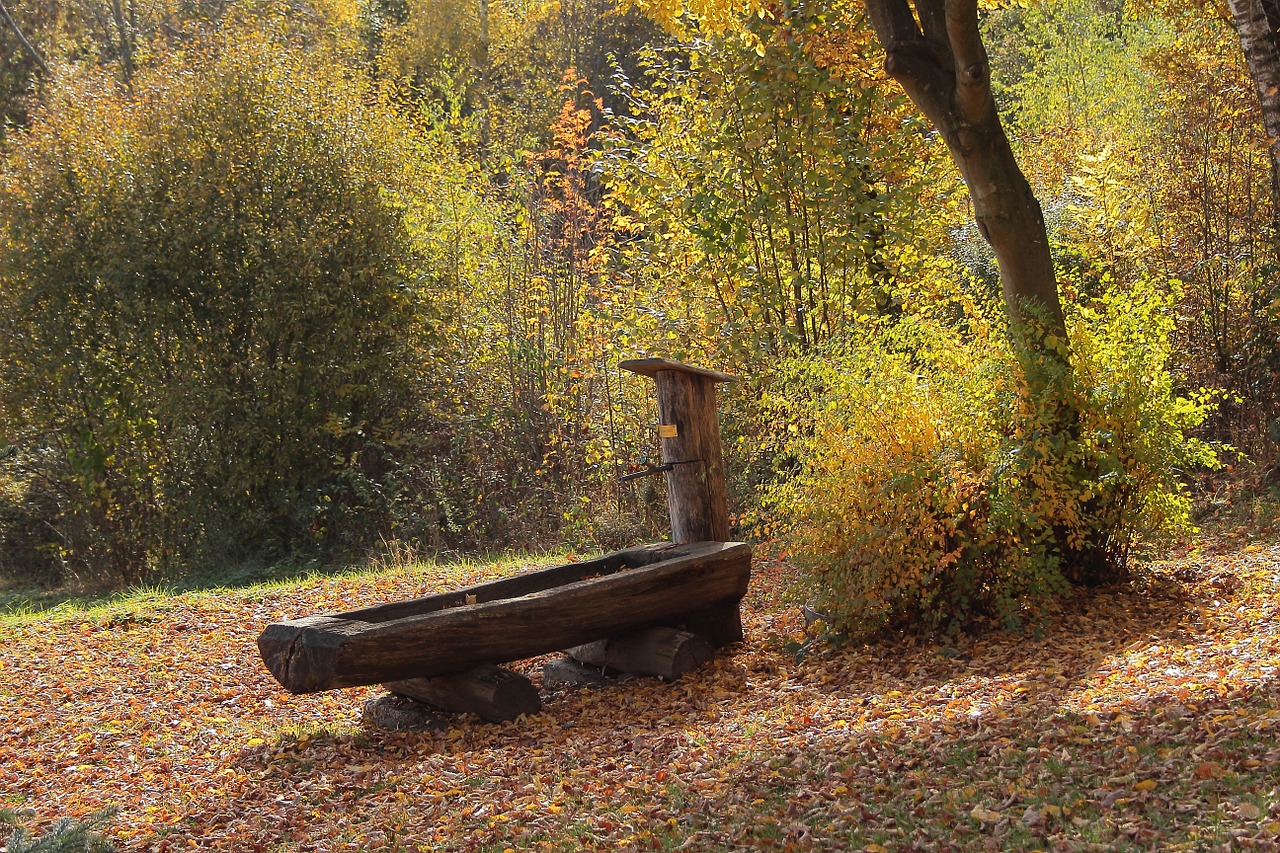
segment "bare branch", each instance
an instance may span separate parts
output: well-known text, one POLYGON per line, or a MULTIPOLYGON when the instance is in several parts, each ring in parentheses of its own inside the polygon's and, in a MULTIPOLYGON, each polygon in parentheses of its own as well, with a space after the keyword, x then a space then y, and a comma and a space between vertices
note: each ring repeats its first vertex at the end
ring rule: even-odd
POLYGON ((46 76, 51 73, 48 65, 37 49, 30 43, 14 21, 4 4, 3 0, 0 0, 0 15, 35 61, 46 76))

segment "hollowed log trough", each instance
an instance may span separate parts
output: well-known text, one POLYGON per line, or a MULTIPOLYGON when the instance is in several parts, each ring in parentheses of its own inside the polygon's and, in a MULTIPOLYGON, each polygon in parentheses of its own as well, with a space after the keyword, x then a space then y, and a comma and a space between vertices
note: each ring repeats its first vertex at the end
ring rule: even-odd
POLYGON ((704 636, 714 647, 742 639, 737 606, 749 586, 750 546, 729 541, 645 546, 423 598, 335 614, 310 617, 269 625, 258 639, 259 650, 270 672, 289 691, 300 694, 456 673, 487 664, 499 664, 569 648, 651 625, 673 626, 704 636))

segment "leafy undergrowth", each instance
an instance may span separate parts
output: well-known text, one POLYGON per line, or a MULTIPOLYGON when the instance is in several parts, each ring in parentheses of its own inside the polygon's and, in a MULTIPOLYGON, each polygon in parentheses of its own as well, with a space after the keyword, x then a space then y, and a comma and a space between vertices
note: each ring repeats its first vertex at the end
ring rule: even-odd
POLYGON ((224 592, 149 598, 94 611, 22 617, 0 625, 0 807, 35 810, 35 824, 118 806, 109 834, 122 850, 624 850, 1203 849, 1277 845, 1280 840, 1280 546, 1268 540, 1219 555, 1203 549, 1152 567, 1143 589, 1095 592, 1070 602, 1036 635, 958 638, 943 644, 914 640, 844 649, 814 648, 800 661, 786 649, 800 630, 798 614, 777 602, 781 568, 759 565, 744 612, 749 641, 679 682, 635 681, 609 689, 548 696, 543 714, 501 726, 466 718, 441 733, 388 733, 361 729, 358 712, 373 688, 298 697, 279 689, 258 661, 255 637, 268 622, 446 589, 512 568, 427 568, 224 592))

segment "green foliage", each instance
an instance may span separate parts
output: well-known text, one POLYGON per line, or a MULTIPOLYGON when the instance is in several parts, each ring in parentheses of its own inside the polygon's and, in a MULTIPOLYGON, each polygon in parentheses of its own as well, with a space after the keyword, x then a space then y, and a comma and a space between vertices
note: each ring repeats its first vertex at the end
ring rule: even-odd
MULTIPOLYGON (((1173 369, 1189 383, 1222 390, 1220 403, 1204 430, 1244 449, 1264 466, 1274 458, 1278 447, 1265 433, 1280 411, 1275 341, 1280 337, 1276 306, 1275 246, 1267 147, 1257 98, 1231 18, 1214 4, 1119 4, 1086 0, 1055 0, 993 9, 984 22, 996 91, 1021 160, 1044 205, 1059 264, 1079 271, 1104 266, 1117 281, 1134 282, 1151 275, 1183 281, 1173 369)), ((1090 287, 1085 274, 1067 285, 1090 287)))
POLYGON ((915 120, 903 113, 903 98, 861 60, 876 48, 864 19, 839 3, 785 4, 744 24, 745 33, 715 34, 689 30, 687 44, 652 52, 644 75, 619 79, 632 116, 616 119, 602 148, 607 205, 612 214, 615 291, 635 306, 618 317, 628 338, 649 352, 718 367, 742 377, 721 398, 733 511, 753 514, 756 488, 779 475, 777 461, 766 451, 775 423, 760 410, 759 399, 775 383, 778 359, 821 344, 867 315, 891 315, 901 309, 904 282, 914 281, 921 258, 935 252, 916 249, 923 217, 917 203, 922 177, 933 158, 915 120))
POLYGON ((631 269, 667 301, 684 301, 684 311, 643 319, 694 347, 720 344, 734 362, 752 361, 758 353, 790 351, 824 341, 860 311, 888 305, 894 232, 889 211, 905 198, 903 174, 892 165, 888 149, 910 141, 883 117, 895 105, 874 80, 848 74, 830 63, 828 40, 865 38, 865 30, 820 4, 798 4, 750 22, 751 40, 727 37, 701 39, 674 53, 653 55, 646 86, 625 85, 638 117, 621 123, 627 134, 615 138, 609 164, 619 229, 637 234, 627 245, 631 269))
MULTIPOLYGON (((11 130, 0 179, 0 574, 52 584, 69 576, 136 582, 181 567, 327 557, 383 538, 412 548, 481 550, 571 536, 574 543, 626 544, 664 515, 654 480, 617 488, 613 480, 638 458, 655 455, 650 381, 618 373, 616 363, 637 354, 661 354, 741 374, 721 400, 735 510, 751 512, 759 484, 786 479, 802 460, 832 455, 834 479, 911 483, 928 497, 912 508, 880 494, 883 530, 935 534, 933 552, 904 544, 899 557, 933 610, 1016 611, 1125 560, 1141 504, 1155 525, 1182 512, 1176 487, 1166 507, 1136 471, 1170 470, 1159 448, 1185 448, 1175 434, 1146 446, 1093 412, 1133 412, 1132 377, 1099 329, 1127 317, 1106 294, 1184 280, 1175 352, 1166 362, 1183 382, 1231 391, 1209 426, 1253 453, 1276 418, 1277 275, 1264 261, 1265 150, 1236 41, 1212 10, 1082 1, 1005 5, 984 13, 998 98, 1049 220, 1066 300, 1078 299, 1075 378, 1011 351, 984 325, 1002 313, 978 284, 963 311, 951 293, 952 265, 963 249, 987 246, 973 226, 964 187, 944 153, 881 71, 882 57, 857 3, 777 3, 758 14, 662 1, 623 11, 611 0, 135 0, 125 26, 107 0, 8 4, 57 72, 47 79, 1 27, 0 93, 11 130), (799 400, 790 424, 815 445, 802 455, 769 452, 789 419, 761 409, 760 397, 859 398, 833 369, 777 365, 790 356, 830 354, 908 401, 888 406, 880 433, 860 421, 837 431, 799 400), (841 474, 847 442, 897 437, 885 456, 841 474), (1156 457, 1111 461, 1112 442, 1126 442, 1156 457), (1066 392, 1085 420, 1062 421, 1066 392)), ((998 290, 992 257, 970 252, 971 270, 998 290)), ((1153 367, 1143 378, 1154 401, 1171 379, 1153 367)), ((1181 424, 1160 402, 1150 424, 1181 424)))
POLYGON ((226 42, 160 65, 138 78, 133 99, 89 83, 69 82, 26 134, 15 140, 0 186, 0 412, 17 461, 29 468, 43 459, 37 478, 57 495, 57 511, 43 521, 56 530, 64 564, 74 572, 133 582, 182 560, 274 558, 367 535, 387 501, 385 477, 406 385, 400 371, 415 324, 429 315, 429 294, 414 285, 418 267, 396 192, 414 158, 389 112, 339 67, 258 36, 230 36, 226 42))
POLYGON ((808 588, 838 631, 858 636, 917 622, 945 629, 980 615, 994 617, 1012 628, 1074 583, 1103 581, 1121 576, 1136 541, 1186 528, 1189 503, 1178 475, 1190 466, 1214 466, 1212 448, 1187 434, 1207 415, 1208 401, 1177 396, 1167 371, 1173 299, 1150 284, 1131 292, 1114 291, 1072 312, 1069 319, 1075 378, 1067 383, 1080 419, 1065 429, 1054 396, 1041 392, 1061 379, 1037 374, 1060 363, 1053 359, 1018 358, 999 331, 981 325, 972 311, 968 330, 920 316, 867 329, 856 339, 835 343, 818 357, 794 361, 778 406, 795 436, 783 451, 797 462, 797 476, 771 490, 765 501, 787 520, 793 556, 805 571, 808 588))
POLYGON ((1160 90, 1152 86, 1148 69, 1143 68, 1145 55, 1170 41, 1169 26, 1158 16, 1104 2, 1085 0, 1054 0, 1033 4, 1013 5, 991 12, 984 23, 993 60, 993 87, 1015 135, 1031 138, 1044 134, 1071 138, 1079 144, 1096 146, 1147 135, 1152 129, 1147 119, 1156 109, 1160 90))
POLYGON ((39 90, 42 82, 41 61, 47 63, 43 53, 50 38, 56 31, 59 16, 56 5, 46 2, 21 2, 5 3, 7 10, 28 43, 34 47, 40 58, 36 59, 6 24, 0 23, 0 91, 0 145, 4 142, 11 125, 23 126, 27 122, 32 99, 39 90))
POLYGON ((0 809, 0 823, 12 825, 16 827, 10 835, 4 848, 7 853, 110 853, 117 848, 100 835, 99 830, 104 828, 115 815, 116 809, 108 809, 98 812, 83 820, 63 817, 34 839, 20 824, 18 815, 8 809, 0 809))
POLYGON ((591 172, 590 145, 599 102, 571 75, 562 86, 561 110, 551 129, 551 142, 513 171, 506 189, 492 188, 480 163, 465 160, 468 140, 459 140, 451 123, 441 120, 424 129, 421 145, 427 152, 408 200, 408 224, 434 282, 432 335, 413 341, 414 376, 396 472, 395 537, 429 549, 489 550, 506 545, 526 547, 553 542, 562 535, 574 544, 631 544, 639 534, 612 482, 622 459, 635 459, 640 438, 652 439, 651 386, 620 376, 615 363, 635 352, 618 332, 621 315, 634 309, 612 285, 600 245, 608 240, 600 210, 600 189, 591 172))
MULTIPOLYGON (((616 68, 634 72, 638 51, 657 37, 657 26, 638 10, 610 0, 496 0, 402 0, 398 23, 379 29, 378 74, 405 82, 413 95, 445 116, 475 122, 479 158, 505 178, 528 151, 539 149, 549 141, 562 101, 559 83, 570 70, 613 109, 625 111, 625 103, 614 99, 609 84, 616 68)), ((376 10, 370 5, 370 26, 376 26, 376 10)))
POLYGON ((62 579, 60 545, 56 530, 47 522, 58 515, 59 491, 42 474, 55 463, 48 452, 20 453, 16 446, 11 445, 0 451, 0 578, 20 578, 27 582, 45 586, 53 585, 62 579))

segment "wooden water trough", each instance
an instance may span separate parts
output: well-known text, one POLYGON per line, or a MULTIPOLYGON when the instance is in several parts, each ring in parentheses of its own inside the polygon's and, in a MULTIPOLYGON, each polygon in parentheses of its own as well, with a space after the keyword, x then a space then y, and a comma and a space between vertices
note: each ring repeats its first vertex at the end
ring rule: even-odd
MULTIPOLYGON (((674 544, 648 545, 432 596, 341 613, 303 618, 269 625, 258 638, 259 651, 270 672, 288 691, 305 693, 382 683, 394 694, 454 713, 474 713, 490 721, 505 721, 540 709, 539 695, 528 678, 495 665, 565 649, 569 657, 546 664, 544 684, 586 684, 603 679, 605 670, 653 675, 672 680, 710 660, 714 649, 743 639, 739 606, 749 584, 751 551, 746 544, 730 541, 715 386, 734 377, 664 359, 652 358, 621 362, 620 367, 655 379, 662 461, 621 479, 664 473, 674 544)), ((373 700, 374 714, 397 728, 403 722, 396 704, 373 700)))
POLYGON ((702 636, 714 647, 741 639, 736 617, 738 604, 748 587, 751 553, 748 544, 734 542, 649 545, 427 597, 341 613, 298 619, 269 625, 258 639, 259 650, 271 674, 292 693, 305 693, 458 673, 484 665, 518 660, 573 647, 648 626, 669 626, 702 636))

